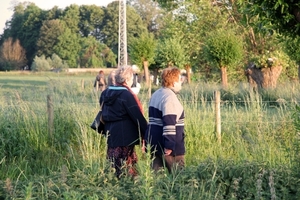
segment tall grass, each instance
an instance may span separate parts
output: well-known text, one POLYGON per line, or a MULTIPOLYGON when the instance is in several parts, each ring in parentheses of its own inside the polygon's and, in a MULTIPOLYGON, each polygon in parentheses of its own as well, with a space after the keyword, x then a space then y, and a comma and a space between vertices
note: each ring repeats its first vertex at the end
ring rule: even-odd
MULTIPOLYGON (((297 133, 300 129, 297 105, 300 99, 298 87, 293 84, 284 85, 274 90, 261 93, 250 92, 246 85, 241 84, 226 91, 220 89, 218 85, 201 83, 189 85, 185 85, 179 97, 185 109, 186 157, 186 168, 182 171, 154 173, 150 168, 151 158, 149 154, 143 154, 139 146, 135 147, 139 157, 137 168, 140 175, 134 179, 126 176, 119 180, 114 176, 114 172, 106 159, 106 138, 93 131, 89 127, 99 108, 99 93, 94 91, 92 87, 93 76, 86 80, 83 88, 81 79, 68 77, 68 79, 48 76, 41 85, 35 85, 34 78, 27 80, 22 80, 25 85, 32 85, 28 88, 21 87, 10 89, 0 81, 0 97, 1 101, 0 112, 0 197, 6 199, 167 199, 298 199, 300 195, 298 191, 299 181, 299 137, 297 133), (221 90, 221 113, 222 143, 218 143, 215 132, 214 90, 221 90), (54 132, 48 132, 47 100, 46 95, 51 95, 53 100, 54 116, 54 132)), ((146 116, 149 98, 147 89, 143 88, 139 96, 142 102, 146 116)))

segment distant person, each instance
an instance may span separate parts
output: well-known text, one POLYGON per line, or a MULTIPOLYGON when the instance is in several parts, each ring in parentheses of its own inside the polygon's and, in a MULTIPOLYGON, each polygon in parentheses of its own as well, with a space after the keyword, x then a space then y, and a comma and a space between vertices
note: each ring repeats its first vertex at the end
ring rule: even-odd
POLYGON ((134 73, 133 83, 131 87, 131 89, 134 93, 135 94, 137 95, 139 93, 141 86, 139 82, 138 81, 138 74, 136 73, 134 73))
POLYGON ((132 92, 131 88, 133 81, 133 70, 129 65, 124 67, 121 67, 115 71, 115 85, 111 85, 100 95, 100 106, 103 101, 102 112, 102 118, 104 122, 104 132, 107 136, 107 157, 111 162, 116 171, 116 176, 119 177, 122 175, 124 167, 124 161, 125 163, 125 169, 128 169, 127 173, 133 176, 138 175, 135 169, 135 165, 137 161, 137 156, 135 150, 135 145, 141 144, 140 140, 142 139, 147 128, 147 122, 143 114, 143 109, 141 104, 136 95, 132 92))
POLYGON ((112 86, 116 85, 115 74, 116 76, 116 70, 112 70, 108 76, 107 79, 107 86, 112 86))
POLYGON ((104 98, 106 92, 109 88, 109 86, 115 86, 116 84, 115 76, 116 74, 116 70, 112 70, 108 76, 107 79, 107 87, 100 95, 99 102, 101 107, 101 103, 104 102, 100 100, 102 99, 103 101, 103 96, 104 98))
POLYGON ((168 170, 170 172, 177 167, 181 169, 184 167, 185 144, 184 140, 185 136, 184 129, 184 110, 182 105, 178 99, 176 94, 181 90, 182 83, 180 70, 175 67, 173 68, 168 68, 163 70, 161 80, 162 87, 155 91, 150 99, 148 112, 149 122, 147 130, 144 138, 145 142, 151 146, 151 154, 153 158, 152 167, 155 171, 157 171, 165 166, 168 170))
POLYGON ((98 90, 102 92, 103 91, 105 90, 106 86, 107 85, 105 76, 103 71, 101 70, 100 70, 98 75, 96 77, 94 84, 94 88, 97 88, 98 85, 98 90))

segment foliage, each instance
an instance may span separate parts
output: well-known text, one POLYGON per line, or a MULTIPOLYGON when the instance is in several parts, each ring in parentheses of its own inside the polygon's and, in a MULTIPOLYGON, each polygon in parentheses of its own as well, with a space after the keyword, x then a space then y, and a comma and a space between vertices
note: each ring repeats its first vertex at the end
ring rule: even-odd
POLYGON ((183 68, 186 63, 187 58, 184 50, 183 47, 180 42, 175 38, 169 38, 167 39, 163 39, 158 41, 158 45, 156 49, 156 58, 155 56, 156 63, 162 67, 166 67, 175 66, 181 68, 183 68))
POLYGON ((102 48, 105 48, 94 38, 90 36, 86 38, 83 38, 81 42, 81 47, 82 47, 79 54, 80 56, 80 66, 88 68, 91 67, 103 67, 104 65, 104 58, 101 54, 102 48))
POLYGON ((103 67, 108 65, 111 66, 115 66, 116 64, 116 57, 113 53, 105 44, 101 43, 91 36, 86 37, 88 38, 82 38, 80 43, 81 47, 81 49, 79 53, 79 58, 80 66, 83 67, 90 67, 94 68, 103 67))
MULTIPOLYGON (((10 24, 5 31, 5 37, 19 38, 21 43, 26 50, 28 61, 30 64, 32 62, 35 55, 41 56, 42 55, 49 57, 54 53, 58 55, 63 59, 67 61, 70 67, 77 67, 79 63, 78 62, 80 43, 81 39, 89 36, 90 35, 96 38, 100 39, 100 27, 104 18, 104 12, 102 8, 94 5, 92 6, 82 6, 80 7, 75 4, 69 6, 62 10, 55 7, 50 10, 46 11, 39 9, 32 3, 20 3, 15 6, 15 12, 12 19, 9 23, 10 24), (30 35, 24 35, 30 32, 30 35)), ((103 50, 105 54, 105 65, 112 66, 116 66, 115 55, 108 50, 103 50)), ((94 65, 99 65, 99 61, 96 61, 100 55, 96 57, 93 56, 91 60, 94 65)), ((1 41, 5 39, 2 34, 1 41)))
POLYGON ((159 31, 162 30, 163 22, 164 10, 159 7, 158 3, 154 1, 142 0, 127 0, 128 4, 132 6, 141 17, 144 23, 145 23, 148 30, 148 32, 153 33, 156 39, 159 35, 159 31))
POLYGON ((68 64, 64 61, 57 55, 56 54, 52 54, 51 58, 49 58, 51 57, 47 58, 47 60, 52 70, 57 71, 61 71, 61 70, 69 68, 68 64))
POLYGON ((225 30, 221 29, 223 30, 218 30, 214 33, 211 33, 208 37, 203 47, 204 58, 208 61, 215 66, 219 68, 224 67, 232 67, 239 62, 240 62, 243 57, 243 42, 241 38, 232 31, 230 30, 225 30))
POLYGON ((156 42, 154 38, 154 35, 150 33, 145 33, 147 34, 143 34, 138 38, 133 39, 129 47, 129 54, 131 59, 131 63, 137 65, 141 69, 142 69, 144 64, 143 62, 147 60, 150 66, 153 62, 154 64, 154 58, 155 54, 156 42))
POLYGON ((91 35, 95 37, 98 41, 100 38, 100 34, 99 30, 101 30, 100 27, 103 22, 104 16, 104 9, 98 6, 94 5, 83 5, 79 7, 80 14, 80 18, 79 25, 80 33, 85 37, 87 37, 91 35))
MULTIPOLYGON (((283 67, 283 72, 281 76, 281 79, 289 80, 296 79, 298 75, 297 64, 294 60, 290 59, 293 58, 287 55, 285 50, 283 49, 277 49, 268 51, 266 50, 261 52, 261 54, 254 54, 251 56, 249 56, 249 61, 253 63, 258 67, 256 68, 263 68, 281 66, 283 67)), ((292 51, 292 49, 289 50, 292 51)))
POLYGON ((281 0, 251 0, 243 1, 245 0, 240 0, 239 3, 245 6, 244 12, 248 13, 252 16, 259 16, 260 21, 261 23, 260 27, 263 28, 272 29, 282 33, 286 35, 289 35, 293 37, 300 36, 300 5, 299 1, 281 0))
POLYGON ((290 57, 292 59, 297 62, 298 65, 300 65, 300 36, 298 36, 293 38, 291 37, 285 37, 284 40, 285 47, 284 49, 290 57))
POLYGON ((36 47, 37 41, 39 37, 39 32, 42 25, 43 20, 45 16, 43 11, 33 3, 28 3, 28 5, 26 5, 26 1, 24 4, 20 3, 15 8, 15 13, 14 13, 10 23, 11 23, 10 28, 10 37, 16 38, 20 40, 21 45, 25 48, 26 52, 26 56, 30 66, 36 53, 36 47))
POLYGON ((297 105, 296 105, 294 110, 293 117, 295 128, 297 131, 297 138, 294 142, 293 149, 295 152, 296 158, 292 161, 294 161, 295 167, 294 169, 298 172, 298 178, 300 175, 300 171, 299 169, 300 165, 299 161, 300 157, 300 142, 299 138, 300 128, 300 107, 297 105))
MULTIPOLYGON (((206 40, 206 38, 209 33, 213 34, 216 29, 228 29, 228 27, 232 27, 232 23, 229 19, 230 17, 227 12, 223 12, 221 8, 217 6, 214 6, 211 2, 207 1, 168 1, 168 4, 172 2, 172 6, 171 6, 166 9, 171 10, 165 14, 164 21, 164 27, 160 30, 162 38, 175 38, 180 41, 181 44, 187 57, 186 64, 190 65, 195 70, 199 70, 206 71, 207 63, 202 54, 201 54, 203 45, 206 40)), ((160 3, 163 1, 159 1, 160 3)))
POLYGON ((20 41, 18 39, 14 41, 13 38, 9 37, 11 38, 6 39, 0 48, 0 71, 5 70, 16 70, 23 69, 23 68, 26 64, 26 53, 24 48, 20 45, 20 41))
POLYGON ((205 160, 197 166, 192 167, 182 172, 177 172, 173 174, 168 174, 165 172, 155 175, 149 170, 142 169, 140 176, 134 180, 124 177, 120 181, 113 177, 113 173, 109 171, 106 163, 104 170, 101 164, 93 163, 84 169, 75 171, 70 171, 66 165, 61 166, 58 171, 49 176, 37 177, 32 178, 30 182, 15 182, 9 178, 1 184, 1 194, 8 198, 25 198, 30 192, 30 198, 37 198, 54 199, 62 196, 66 199, 149 199, 185 199, 189 200, 196 199, 204 200, 221 199, 227 200, 232 199, 270 199, 275 196, 280 199, 296 199, 300 197, 297 191, 297 180, 289 170, 283 166, 277 169, 270 168, 263 164, 247 162, 240 164, 220 159, 217 161, 205 160))
POLYGON ((38 56, 45 55, 46 57, 50 57, 54 53, 54 46, 56 46, 59 42, 59 36, 62 35, 65 30, 65 27, 62 21, 58 19, 54 19, 52 20, 48 20, 44 21, 42 26, 40 30, 40 34, 39 38, 37 42, 37 54, 38 56))
POLYGON ((56 20, 54 19, 59 19, 60 16, 62 16, 63 11, 64 10, 58 7, 59 6, 55 6, 50 9, 51 10, 46 11, 45 16, 45 21, 56 20))
POLYGON ((51 66, 47 60, 44 55, 43 55, 39 57, 37 56, 35 57, 33 62, 31 66, 31 70, 36 71, 49 71, 51 68, 51 66))
POLYGON ((75 4, 71 4, 71 5, 65 8, 60 18, 65 24, 67 28, 68 27, 70 29, 71 33, 78 34, 79 34, 79 27, 78 27, 80 19, 80 15, 79 6, 75 4))
POLYGON ((43 55, 39 57, 37 56, 36 56, 32 65, 31 68, 34 71, 50 71, 48 70, 60 71, 69 67, 67 63, 61 59, 58 55, 54 54, 52 56, 47 58, 43 55))
MULTIPOLYGON (((296 71, 293 62, 299 62, 298 55, 298 41, 295 27, 299 25, 297 14, 300 3, 275 0, 268 2, 264 0, 230 1, 158 0, 154 1, 136 0, 129 0, 127 4, 127 43, 129 47, 136 39, 149 32, 154 34, 154 38, 162 42, 166 40, 173 39, 180 44, 182 58, 178 59, 184 62, 176 65, 190 67, 195 72, 201 72, 206 81, 218 81, 217 72, 207 60, 202 52, 206 39, 222 28, 224 32, 228 30, 235 30, 236 35, 242 36, 245 41, 244 48, 246 55, 241 62, 245 67, 249 62, 251 58, 266 54, 263 52, 284 49, 284 44, 277 41, 279 37, 286 41, 286 52, 293 61, 288 61, 288 66, 281 77, 295 78, 296 71), (286 26, 282 27, 282 20, 286 20, 286 25, 291 25, 291 35, 285 31, 286 26), (280 8, 285 13, 278 13, 280 8), (264 12, 263 8, 267 8, 268 12, 264 12), (277 33, 283 33, 283 37, 277 33), (291 9, 296 12, 291 13, 291 9)), ((73 4, 63 9, 56 6, 49 10, 40 9, 33 3, 28 2, 15 4, 12 18, 7 21, 4 33, 0 35, 0 45, 9 38, 20 41, 20 45, 26 50, 26 65, 30 66, 36 56, 51 57, 54 53, 67 62, 70 67, 94 67, 102 65, 106 67, 116 67, 118 50, 118 25, 119 21, 118 10, 119 2, 115 1, 104 7, 93 5, 80 5, 73 4), (98 47, 99 43, 107 46, 98 47)), ((228 76, 236 82, 246 79, 240 66, 231 67, 228 76)), ((155 56, 153 64, 148 67, 155 70, 152 74, 156 74, 158 69, 167 65, 167 61, 155 56)), ((14 64, 2 62, 2 69, 8 69, 14 64)))
POLYGON ((105 66, 109 67, 113 67, 117 66, 117 57, 110 48, 106 46, 104 50, 103 48, 102 55, 104 55, 105 62, 105 66))
MULTIPOLYGON (((118 48, 119 18, 118 12, 119 6, 119 2, 115 1, 107 5, 105 11, 105 15, 103 23, 101 27, 101 42, 105 43, 117 56, 118 53, 118 48)), ((138 14, 131 6, 127 6, 126 8, 127 24, 126 23, 127 31, 127 44, 130 45, 131 41, 135 38, 147 32, 147 29, 141 18, 138 14)))
MULTIPOLYGON (((186 168, 182 171, 154 173, 150 168, 151 158, 150 154, 143 154, 137 145, 136 150, 139 157, 138 166, 139 177, 133 178, 125 176, 118 180, 106 159, 106 138, 94 132, 89 126, 99 108, 99 95, 91 90, 94 78, 94 74, 76 76, 65 73, 33 73, 25 74, 8 72, 0 75, 0 84, 5 86, 0 88, 0 133, 0 198, 7 199, 149 199, 267 199, 275 198, 282 199, 299 199, 299 149, 299 139, 297 134, 299 121, 299 109, 293 109, 300 99, 299 85, 283 85, 272 98, 279 97, 286 99, 276 106, 270 104, 261 94, 249 92, 247 85, 235 87, 233 92, 222 91, 221 115, 222 119, 222 144, 218 142, 214 133, 215 119, 213 91, 220 89, 218 84, 199 83, 190 85, 183 85, 183 89, 178 95, 185 109, 186 168), (50 132, 48 128, 52 124, 48 121, 46 99, 49 94, 52 98, 54 131, 50 132), (86 87, 82 87, 82 78, 86 80, 86 87), (297 113, 297 118, 291 114, 297 113)), ((141 90, 139 96, 144 107, 147 108, 148 96, 147 90, 141 90)))
POLYGON ((79 35, 73 32, 67 27, 65 25, 64 30, 64 32, 59 36, 58 37, 58 43, 53 48, 54 51, 59 57, 67 62, 69 66, 73 68, 78 66, 78 57, 80 49, 81 48, 79 42, 79 35))
POLYGON ((259 55, 255 55, 249 60, 256 64, 257 64, 258 67, 262 68, 275 66, 279 66, 287 67, 289 59, 289 57, 281 50, 277 50, 273 51, 265 51, 261 54, 259 55))
POLYGON ((176 8, 180 7, 180 3, 183 1, 177 0, 154 0, 154 2, 158 2, 160 6, 168 10, 168 11, 178 9, 176 8))

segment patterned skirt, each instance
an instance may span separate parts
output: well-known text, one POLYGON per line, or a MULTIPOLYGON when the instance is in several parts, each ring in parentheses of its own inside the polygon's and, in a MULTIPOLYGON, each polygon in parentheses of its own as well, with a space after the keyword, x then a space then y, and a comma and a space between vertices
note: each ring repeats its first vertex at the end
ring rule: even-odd
POLYGON ((137 174, 137 172, 134 166, 137 162, 137 156, 135 151, 134 150, 134 146, 128 146, 124 147, 108 147, 107 152, 107 159, 108 159, 112 162, 112 166, 115 168, 116 172, 115 172, 117 177, 120 178, 124 168, 127 172, 124 172, 132 176, 136 176, 137 174))

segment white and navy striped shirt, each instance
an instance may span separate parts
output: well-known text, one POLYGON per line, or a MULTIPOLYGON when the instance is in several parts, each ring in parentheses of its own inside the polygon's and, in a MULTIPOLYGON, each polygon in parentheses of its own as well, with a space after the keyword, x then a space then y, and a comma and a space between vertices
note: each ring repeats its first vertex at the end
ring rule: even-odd
POLYGON ((153 94, 150 100, 149 107, 149 122, 145 137, 146 142, 151 144, 152 148, 152 151, 156 151, 157 154, 163 154, 163 148, 172 149, 172 155, 185 155, 184 134, 184 112, 183 107, 179 101, 175 93, 169 88, 160 88, 153 94))

